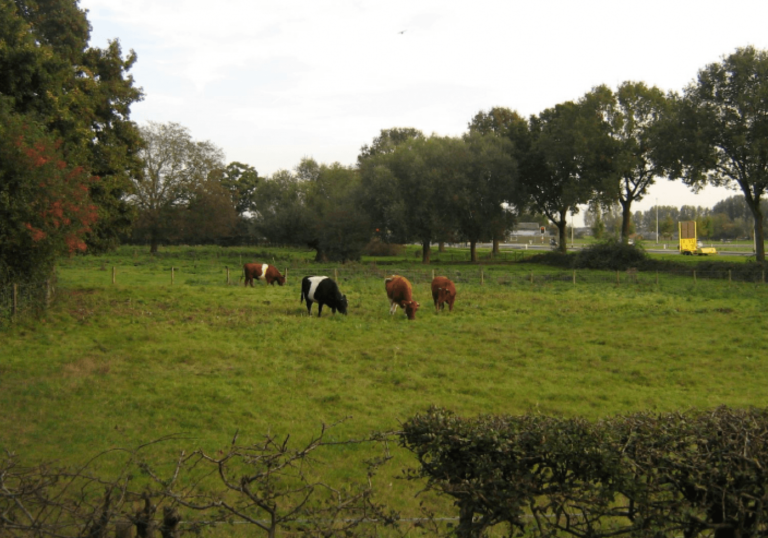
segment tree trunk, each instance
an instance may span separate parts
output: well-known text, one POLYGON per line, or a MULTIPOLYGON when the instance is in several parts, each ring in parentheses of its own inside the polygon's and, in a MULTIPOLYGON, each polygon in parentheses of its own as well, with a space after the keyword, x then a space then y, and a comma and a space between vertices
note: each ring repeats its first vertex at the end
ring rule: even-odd
POLYGON ((150 239, 150 254, 156 254, 158 251, 159 243, 159 239, 156 233, 152 231, 150 239))
POLYGON ((560 221, 556 223, 557 227, 559 231, 559 248, 560 252, 565 253, 567 252, 567 220, 563 217, 560 221))
POLYGON ((494 257, 499 255, 500 251, 500 242, 498 238, 494 237, 493 240, 492 253, 494 257))
POLYGON ((422 244, 422 263, 425 264, 429 264, 430 262, 430 242, 425 240, 422 244))
POLYGON ((442 242, 439 242, 438 252, 445 252, 445 242, 441 241, 442 242))
POLYGON ((477 261, 476 241, 472 240, 471 242, 470 240, 470 262, 474 263, 478 262, 477 261))
POLYGON ((763 263, 765 260, 765 251, 763 223, 763 216, 760 207, 760 202, 758 198, 755 204, 755 207, 751 209, 754 215, 755 223, 754 234, 755 232, 755 251, 756 261, 763 263))
POLYGON ((631 200, 627 199, 628 200, 619 200, 622 207, 622 226, 621 235, 622 243, 627 244, 629 239, 631 223, 631 200))

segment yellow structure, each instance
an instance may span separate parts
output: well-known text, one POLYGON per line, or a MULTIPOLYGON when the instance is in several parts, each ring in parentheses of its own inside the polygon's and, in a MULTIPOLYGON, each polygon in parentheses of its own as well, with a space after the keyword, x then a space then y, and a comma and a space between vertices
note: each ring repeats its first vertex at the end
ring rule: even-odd
POLYGON ((684 221, 679 223, 679 249, 682 255, 702 255, 717 254, 716 248, 711 247, 706 247, 700 246, 697 238, 696 225, 696 221, 684 221))

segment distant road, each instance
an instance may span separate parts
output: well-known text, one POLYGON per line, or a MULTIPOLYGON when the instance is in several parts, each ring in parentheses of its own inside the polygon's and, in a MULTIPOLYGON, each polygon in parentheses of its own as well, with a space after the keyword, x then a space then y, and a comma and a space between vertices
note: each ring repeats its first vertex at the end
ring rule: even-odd
MULTIPOLYGON (((518 250, 545 251, 552 250, 552 247, 546 243, 544 244, 534 244, 506 243, 501 243, 499 248, 510 250, 518 250)), ((718 255, 727 256, 740 256, 745 257, 750 256, 754 256, 754 252, 746 251, 732 251, 720 250, 718 247, 718 255)), ((677 253, 677 249, 668 248, 666 249, 655 247, 653 248, 645 248, 646 252, 657 254, 673 254, 677 253)), ((567 250, 572 252, 580 248, 572 248, 568 245, 567 250)), ((485 248, 490 248, 492 244, 481 244, 485 248)))

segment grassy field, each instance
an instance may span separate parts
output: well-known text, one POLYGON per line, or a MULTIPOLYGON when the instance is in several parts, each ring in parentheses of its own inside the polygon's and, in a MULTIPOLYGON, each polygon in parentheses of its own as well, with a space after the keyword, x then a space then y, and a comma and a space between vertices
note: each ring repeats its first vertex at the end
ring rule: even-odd
MULTIPOLYGON (((300 440, 317 431, 320 423, 351 417, 333 433, 341 439, 396 429, 400 422, 434 404, 468 415, 483 413, 540 413, 593 418, 644 409, 664 411, 694 407, 768 405, 768 371, 765 367, 768 286, 663 275, 638 275, 636 283, 625 274, 580 272, 574 285, 572 274, 529 264, 471 265, 442 262, 433 267, 404 261, 415 257, 410 252, 390 266, 384 259, 342 266, 312 264, 310 252, 252 249, 175 248, 150 258, 142 249, 124 248, 112 255, 80 257, 61 262, 55 303, 42 319, 22 318, 0 332, 0 450, 15 450, 31 462, 55 458, 71 463, 113 446, 131 446, 172 434, 183 434, 168 449, 215 449, 229 442, 237 430, 242 443, 257 441, 265 432, 289 434, 300 440), (310 317, 299 300, 301 276, 316 274, 336 275, 349 300, 349 316, 310 317), (415 322, 408 322, 401 310, 391 318, 382 276, 397 272, 414 282, 414 298, 422 303, 415 322), (281 269, 290 268, 287 286, 244 288, 239 280, 241 263, 248 261, 273 262, 281 269), (454 313, 434 313, 429 286, 432 270, 457 280, 458 296, 454 313)), ((332 472, 343 477, 349 464, 342 453, 332 472)), ((411 463, 406 453, 397 455, 398 466, 411 463)))

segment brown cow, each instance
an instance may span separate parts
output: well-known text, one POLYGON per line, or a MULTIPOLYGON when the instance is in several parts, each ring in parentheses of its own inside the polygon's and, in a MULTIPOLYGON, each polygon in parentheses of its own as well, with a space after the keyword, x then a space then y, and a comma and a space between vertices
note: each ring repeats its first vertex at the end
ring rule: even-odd
POLYGON ((436 312, 445 308, 444 307, 445 303, 448 303, 451 313, 456 295, 456 289, 454 283, 446 277, 442 276, 436 276, 431 283, 432 296, 435 304, 436 312))
POLYGON ((271 265, 267 264, 252 263, 248 263, 244 265, 245 284, 246 288, 250 284, 252 288, 254 278, 258 280, 265 280, 267 284, 271 285, 276 281, 281 287, 287 279, 279 273, 278 269, 271 265))
POLYGON ((385 287, 391 304, 390 313, 393 316, 398 306, 403 308, 409 320, 414 320, 416 312, 420 305, 412 299, 412 288, 411 284, 405 277, 394 275, 385 279, 385 287))

